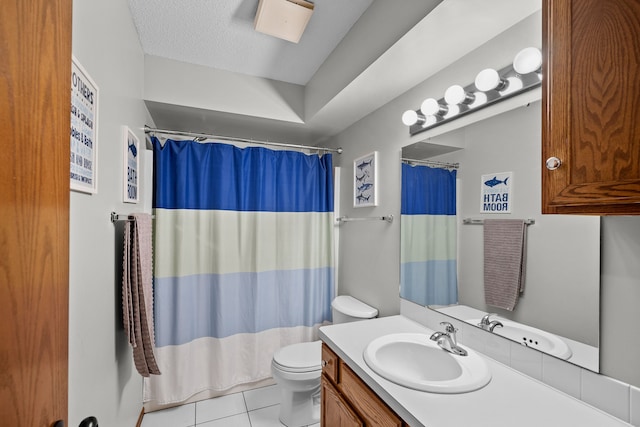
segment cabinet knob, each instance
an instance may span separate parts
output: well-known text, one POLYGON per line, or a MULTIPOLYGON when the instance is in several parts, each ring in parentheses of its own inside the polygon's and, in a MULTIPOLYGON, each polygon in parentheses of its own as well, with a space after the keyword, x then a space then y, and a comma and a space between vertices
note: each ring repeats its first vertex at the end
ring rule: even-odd
POLYGON ((546 168, 549 170, 555 170, 559 168, 562 164, 562 161, 556 157, 551 157, 546 160, 546 168))
POLYGON ((327 361, 323 360, 322 359, 321 366, 324 367, 327 365, 327 361))

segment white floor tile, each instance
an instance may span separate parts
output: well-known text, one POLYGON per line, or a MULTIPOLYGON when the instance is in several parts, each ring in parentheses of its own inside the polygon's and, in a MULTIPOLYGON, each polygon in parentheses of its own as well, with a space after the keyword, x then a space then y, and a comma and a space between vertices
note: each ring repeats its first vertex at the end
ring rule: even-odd
POLYGON ((277 385, 269 386, 247 391, 244 392, 244 395, 248 411, 252 411, 258 409, 279 404, 281 397, 280 398, 281 393, 280 389, 277 385))
POLYGON ((252 427, 247 412, 242 414, 236 415, 212 421, 209 421, 201 424, 197 424, 197 427, 252 427))
POLYGON ((280 405, 276 405, 256 410, 249 412, 249 415, 252 427, 283 427, 284 425, 279 420, 279 415, 280 405))
POLYGON ((188 404, 176 407, 153 412, 145 413, 143 418, 142 427, 191 427, 195 425, 195 403, 188 404))
POLYGON ((247 410, 242 393, 237 393, 202 401, 196 402, 195 415, 195 420, 196 424, 204 423, 205 422, 240 414, 245 413, 247 410))

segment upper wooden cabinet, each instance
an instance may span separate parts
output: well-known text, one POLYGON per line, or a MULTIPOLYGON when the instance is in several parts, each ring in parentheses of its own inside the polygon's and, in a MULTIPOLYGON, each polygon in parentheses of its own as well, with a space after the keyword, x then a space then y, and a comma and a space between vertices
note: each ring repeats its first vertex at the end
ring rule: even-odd
POLYGON ((552 167, 550 159, 557 158, 562 162, 556 170, 549 170, 544 163, 542 169, 542 213, 619 214, 640 214, 640 0, 543 0, 543 76, 542 161, 552 167))

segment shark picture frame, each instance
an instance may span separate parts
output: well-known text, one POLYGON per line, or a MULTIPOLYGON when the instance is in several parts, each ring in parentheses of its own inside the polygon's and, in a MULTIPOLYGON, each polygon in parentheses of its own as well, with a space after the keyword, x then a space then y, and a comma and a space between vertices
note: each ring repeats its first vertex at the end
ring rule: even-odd
POLYGON ((129 127, 123 125, 123 203, 139 203, 140 181, 140 141, 129 127))
POLYGON ((353 165, 354 175, 353 184, 354 182, 353 192, 354 196, 353 203, 353 207, 370 207, 378 205, 378 178, 377 174, 378 164, 378 152, 376 151, 355 159, 353 165))

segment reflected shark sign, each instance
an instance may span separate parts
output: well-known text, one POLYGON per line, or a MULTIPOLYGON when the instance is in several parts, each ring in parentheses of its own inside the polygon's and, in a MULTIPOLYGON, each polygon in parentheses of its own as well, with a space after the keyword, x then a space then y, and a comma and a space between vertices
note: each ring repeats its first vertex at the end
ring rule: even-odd
POLYGON ((480 213, 511 213, 513 178, 513 172, 503 172, 484 175, 481 176, 481 190, 480 213))

